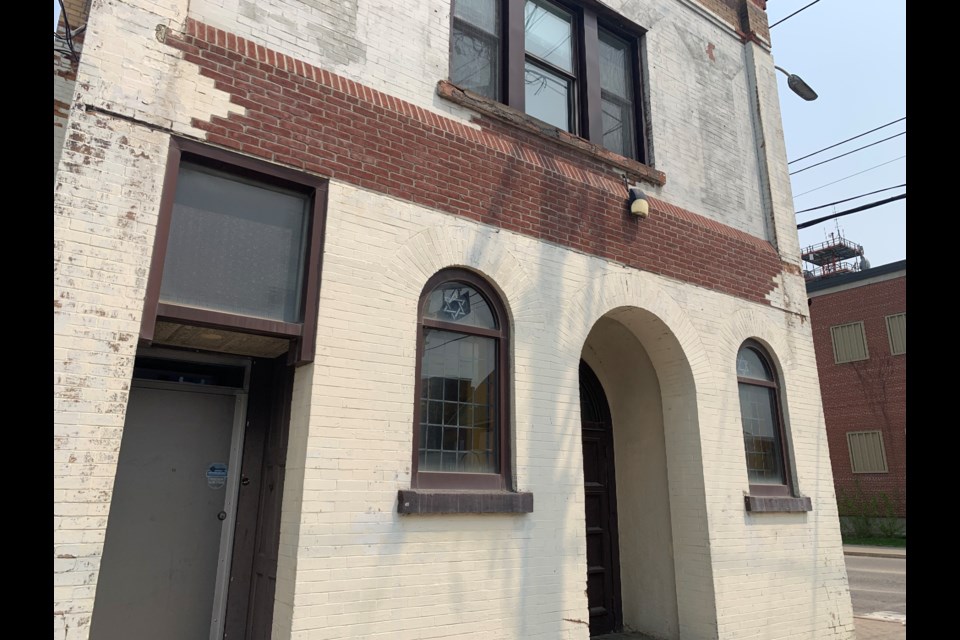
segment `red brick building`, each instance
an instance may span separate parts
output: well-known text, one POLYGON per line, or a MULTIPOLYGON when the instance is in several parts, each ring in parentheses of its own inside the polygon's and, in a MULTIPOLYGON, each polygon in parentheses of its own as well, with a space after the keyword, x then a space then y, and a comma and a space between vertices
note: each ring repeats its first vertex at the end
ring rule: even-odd
POLYGON ((857 504, 866 505, 868 515, 906 517, 906 264, 905 260, 878 267, 812 281, 807 285, 813 334, 840 516, 857 516, 857 504))

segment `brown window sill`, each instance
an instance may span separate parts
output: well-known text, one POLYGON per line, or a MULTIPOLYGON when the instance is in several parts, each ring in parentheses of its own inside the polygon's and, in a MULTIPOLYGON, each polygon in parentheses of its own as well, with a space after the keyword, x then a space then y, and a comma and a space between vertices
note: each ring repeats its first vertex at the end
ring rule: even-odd
POLYGON ((555 127, 506 105, 461 88, 445 80, 439 80, 437 88, 437 92, 439 96, 549 141, 569 149, 573 149, 593 159, 604 163, 626 174, 627 179, 633 182, 645 182, 659 187, 666 183, 666 174, 647 165, 620 155, 568 132, 555 127))
POLYGON ((812 511, 812 503, 810 497, 767 496, 753 495, 745 495, 745 502, 746 510, 750 512, 761 513, 806 512, 812 511))
POLYGON ((528 492, 444 490, 401 489, 398 496, 398 513, 405 514, 505 513, 518 514, 533 512, 533 494, 528 492))

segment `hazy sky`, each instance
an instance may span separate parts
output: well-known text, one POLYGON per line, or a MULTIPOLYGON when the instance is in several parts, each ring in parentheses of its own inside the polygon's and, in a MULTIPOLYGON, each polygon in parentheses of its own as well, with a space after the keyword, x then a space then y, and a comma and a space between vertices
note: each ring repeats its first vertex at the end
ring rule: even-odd
MULTIPOLYGON (((905 116, 905 0, 822 0, 771 29, 775 64, 803 78, 820 95, 816 101, 806 102, 788 90, 785 75, 777 73, 788 162, 905 116)), ((906 135, 900 136, 792 176, 795 210, 806 209, 906 183, 906 135)), ((906 199, 800 230, 801 247, 821 242, 839 227, 845 237, 862 245, 873 267, 906 258, 906 199)), ((907 130, 905 120, 789 166, 791 172, 907 130)), ((906 192, 902 187, 796 216, 798 223, 906 192)), ((767 0, 768 20, 771 25, 808 4, 812 0, 767 0)), ((59 16, 59 2, 54 0, 54 29, 59 16)))
MULTIPOLYGON (((905 116, 905 0, 822 0, 771 29, 773 61, 788 72, 801 76, 819 95, 818 100, 806 102, 787 88, 786 76, 778 72, 779 90, 788 162, 905 116)), ((906 135, 901 136, 791 176, 796 211, 906 183, 906 135)), ((801 246, 822 242, 838 222, 845 237, 863 246, 872 267, 906 258, 906 200, 901 200, 800 230, 801 246)), ((789 166, 792 171, 906 131, 905 120, 789 166)), ((905 186, 796 216, 799 223, 905 192, 905 186)), ((813 0, 767 0, 770 25, 809 4, 813 0)))

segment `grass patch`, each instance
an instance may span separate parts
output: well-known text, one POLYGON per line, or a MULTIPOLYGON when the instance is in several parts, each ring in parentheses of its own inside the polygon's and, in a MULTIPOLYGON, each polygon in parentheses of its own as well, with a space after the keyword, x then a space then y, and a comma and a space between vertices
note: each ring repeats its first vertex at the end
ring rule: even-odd
POLYGON ((844 544, 889 547, 906 548, 906 537, 870 537, 854 536, 843 536, 842 540, 844 544))

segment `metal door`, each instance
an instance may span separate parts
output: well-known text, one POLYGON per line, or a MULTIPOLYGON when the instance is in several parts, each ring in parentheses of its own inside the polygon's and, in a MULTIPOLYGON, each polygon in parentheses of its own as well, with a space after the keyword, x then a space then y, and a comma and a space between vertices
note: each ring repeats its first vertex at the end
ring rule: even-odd
POLYGON ((91 640, 194 640, 204 640, 221 637, 236 503, 237 480, 242 442, 246 394, 232 389, 205 389, 202 385, 144 382, 133 385, 128 405, 91 626, 91 640))

